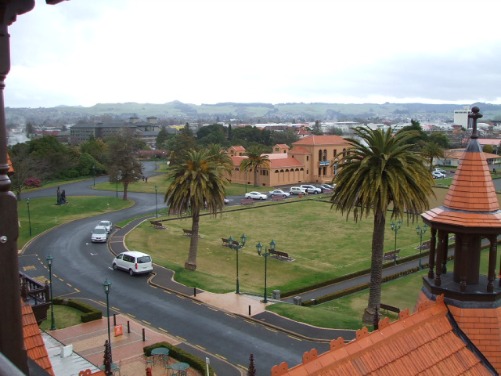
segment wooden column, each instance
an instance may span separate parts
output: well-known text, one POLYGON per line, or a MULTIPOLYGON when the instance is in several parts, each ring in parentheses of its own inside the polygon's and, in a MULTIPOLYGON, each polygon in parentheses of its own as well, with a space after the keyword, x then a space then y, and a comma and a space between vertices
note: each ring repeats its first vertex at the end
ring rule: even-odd
POLYGON ((444 248, 446 243, 444 238, 448 235, 443 230, 439 230, 438 233, 438 243, 436 259, 435 274, 435 278, 434 282, 435 286, 441 286, 441 277, 443 265, 444 253, 444 248))
POLYGON ((494 292, 495 268, 497 256, 497 236, 493 235, 488 237, 490 243, 489 252, 488 273, 488 277, 487 292, 494 292))
MULTIPOLYGON (((435 264, 436 244, 436 239, 437 229, 432 227, 431 230, 430 248, 429 257, 429 269, 428 276, 429 280, 434 278, 434 273, 433 269, 435 264)), ((501 281, 500 279, 500 283, 501 285, 501 281)))

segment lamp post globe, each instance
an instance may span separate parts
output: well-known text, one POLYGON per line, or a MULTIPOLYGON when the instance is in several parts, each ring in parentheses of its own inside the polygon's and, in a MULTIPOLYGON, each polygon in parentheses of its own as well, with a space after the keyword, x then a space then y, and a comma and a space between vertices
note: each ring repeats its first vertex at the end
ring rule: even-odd
POLYGON ((242 246, 246 246, 245 245, 247 239, 247 235, 246 237, 245 233, 243 233, 240 238, 242 246))
POLYGON ((56 328, 55 323, 54 310, 53 297, 52 276, 52 268, 53 258, 50 254, 46 257, 46 261, 49 269, 49 275, 50 293, 51 313, 51 330, 55 330, 56 328))

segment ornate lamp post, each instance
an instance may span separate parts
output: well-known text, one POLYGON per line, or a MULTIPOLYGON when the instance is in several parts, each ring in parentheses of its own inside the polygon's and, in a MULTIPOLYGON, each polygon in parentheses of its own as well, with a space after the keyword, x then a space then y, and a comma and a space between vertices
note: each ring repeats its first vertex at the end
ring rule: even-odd
POLYGON ((50 254, 46 257, 46 261, 49 269, 49 277, 50 291, 51 311, 51 330, 55 330, 56 329, 55 322, 54 313, 53 296, 52 275, 52 266, 53 258, 50 254))
POLYGON ((264 285, 263 302, 266 303, 268 302, 267 297, 267 259, 270 254, 270 251, 274 251, 275 249, 276 244, 274 240, 272 240, 269 245, 270 245, 270 249, 263 251, 263 245, 259 241, 256 246, 256 247, 258 255, 263 256, 265 259, 264 282, 264 285))
POLYGON ((157 195, 157 187, 155 184, 155 211, 156 215, 155 218, 158 218, 158 210, 157 195))
POLYGON ((234 241, 231 235, 228 239, 228 243, 231 248, 235 250, 236 254, 236 294, 240 294, 239 283, 239 250, 244 247, 247 238, 245 234, 242 234, 240 238, 241 242, 238 244, 234 244, 234 241))
POLYGON ((424 233, 427 231, 428 226, 425 224, 422 226, 418 225, 416 228, 417 234, 420 238, 419 255, 420 255, 419 260, 419 269, 422 269, 421 253, 422 249, 422 241, 424 233))
POLYGON ((106 296, 107 317, 108 340, 108 342, 110 350, 110 359, 111 357, 111 344, 110 327, 110 323, 109 304, 109 295, 111 287, 111 282, 110 282, 106 279, 103 284, 103 286, 106 296))
POLYGON ((403 221, 399 220, 397 221, 391 221, 391 228, 395 235, 394 236, 394 252, 395 250, 394 259, 394 260, 396 264, 397 253, 396 255, 397 245, 397 234, 401 226, 402 222, 403 221))
POLYGON ((29 228, 29 232, 30 238, 32 235, 31 218, 30 213, 30 200, 31 199, 27 198, 27 210, 28 214, 29 228))

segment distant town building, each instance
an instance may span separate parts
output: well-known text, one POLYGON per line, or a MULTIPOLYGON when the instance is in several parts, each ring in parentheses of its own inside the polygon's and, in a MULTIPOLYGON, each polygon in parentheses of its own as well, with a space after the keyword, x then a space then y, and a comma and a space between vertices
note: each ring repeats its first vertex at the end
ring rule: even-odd
POLYGON ((454 118, 453 120, 454 124, 460 125, 466 129, 471 128, 468 123, 468 115, 470 112, 469 107, 465 107, 464 109, 456 110, 454 110, 454 118))
POLYGON ((156 117, 148 117, 146 121, 142 121, 136 117, 131 117, 128 122, 111 121, 103 122, 80 122, 72 126, 70 130, 70 143, 75 144, 80 144, 89 140, 91 137, 104 139, 125 129, 131 129, 135 131, 136 136, 150 146, 154 147, 157 135, 160 130, 160 125, 159 125, 156 117))

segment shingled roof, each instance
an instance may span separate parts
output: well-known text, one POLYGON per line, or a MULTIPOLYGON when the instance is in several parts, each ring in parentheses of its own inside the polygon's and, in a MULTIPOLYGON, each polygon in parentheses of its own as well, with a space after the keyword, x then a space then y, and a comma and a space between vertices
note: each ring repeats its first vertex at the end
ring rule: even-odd
POLYGON ((365 327, 357 331, 357 339, 346 344, 342 338, 331 341, 330 350, 320 355, 314 349, 304 354, 302 364, 290 369, 285 362, 272 368, 271 376, 303 376, 366 375, 370 374, 387 375, 492 375, 492 369, 471 347, 469 342, 463 340, 459 331, 450 316, 442 295, 436 302, 426 301, 419 305, 416 313, 409 315, 409 310, 402 311, 397 321, 390 323, 387 317, 380 321, 378 330, 371 333, 365 327))

